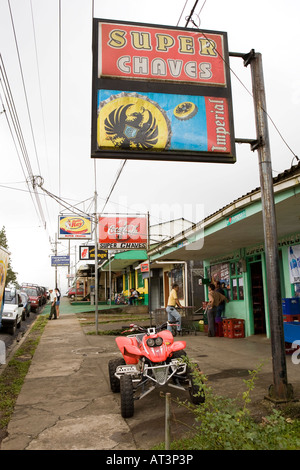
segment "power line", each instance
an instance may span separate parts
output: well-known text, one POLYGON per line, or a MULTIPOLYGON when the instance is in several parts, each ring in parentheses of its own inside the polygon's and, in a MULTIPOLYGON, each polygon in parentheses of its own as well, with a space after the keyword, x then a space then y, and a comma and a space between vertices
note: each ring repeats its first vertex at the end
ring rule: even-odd
MULTIPOLYGON (((278 134, 286 146, 290 151, 293 155, 292 164, 294 159, 299 160, 298 156, 295 153, 284 138, 278 127, 272 118, 267 111, 267 110, 262 107, 261 108, 268 118, 273 125, 278 134)), ((239 77, 236 72, 232 69, 229 63, 227 63, 225 59, 220 52, 216 49, 218 55, 243 87, 250 96, 254 98, 252 93, 243 82, 239 77)), ((199 0, 196 1, 187 20, 185 27, 186 27, 190 21, 198 31, 200 31, 207 41, 210 42, 210 40, 205 34, 201 28, 196 24, 192 18, 196 6, 199 0)), ((200 24, 200 18, 199 16, 207 0, 204 0, 203 4, 198 15, 199 20, 200 24)), ((182 12, 181 15, 182 17, 182 12)))
POLYGON ((39 172, 41 175, 41 170, 40 168, 35 139, 34 135, 32 121, 29 106, 27 94, 24 77, 22 65, 20 57, 19 49, 18 44, 15 28, 12 12, 10 4, 10 0, 8 0, 8 4, 10 13, 11 20, 15 42, 17 52, 18 60, 21 76, 23 87, 25 98, 28 115, 29 119, 32 136, 34 145, 36 158, 39 172))
POLYGON ((102 209, 101 213, 103 213, 106 206, 114 189, 121 174, 124 168, 126 163, 127 163, 127 159, 123 161, 120 168, 119 169, 115 178, 115 180, 111 187, 110 191, 107 197, 104 205, 102 209))

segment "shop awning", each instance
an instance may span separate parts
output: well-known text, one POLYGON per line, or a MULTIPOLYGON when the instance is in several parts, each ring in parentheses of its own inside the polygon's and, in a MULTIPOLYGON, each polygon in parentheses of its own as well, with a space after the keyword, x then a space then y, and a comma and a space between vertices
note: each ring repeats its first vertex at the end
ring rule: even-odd
POLYGON ((109 271, 110 268, 113 271, 121 271, 131 265, 142 261, 147 260, 147 254, 146 250, 130 250, 114 254, 101 266, 101 270, 105 271, 109 271))

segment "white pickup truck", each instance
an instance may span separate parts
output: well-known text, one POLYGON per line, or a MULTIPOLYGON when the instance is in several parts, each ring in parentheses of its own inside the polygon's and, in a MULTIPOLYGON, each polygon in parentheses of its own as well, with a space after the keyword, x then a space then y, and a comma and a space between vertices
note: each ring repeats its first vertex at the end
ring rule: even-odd
POLYGON ((20 293, 20 291, 13 288, 5 288, 5 298, 2 316, 2 327, 6 329, 7 328, 11 335, 15 334, 16 328, 20 328, 22 319, 23 305, 22 299, 20 293))

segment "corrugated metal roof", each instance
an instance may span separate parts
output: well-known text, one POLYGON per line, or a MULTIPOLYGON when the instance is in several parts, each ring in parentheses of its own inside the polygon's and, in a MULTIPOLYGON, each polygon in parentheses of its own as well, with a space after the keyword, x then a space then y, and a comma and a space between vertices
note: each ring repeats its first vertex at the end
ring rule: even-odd
MULTIPOLYGON (((280 173, 275 177, 273 177, 273 185, 286 180, 299 174, 300 176, 300 160, 297 165, 293 165, 290 169, 285 170, 284 172, 280 173)), ((222 212, 227 208, 237 203, 246 197, 250 196, 261 190, 261 187, 259 186, 244 195, 229 203, 223 207, 219 209, 205 218, 204 221, 206 221, 220 212, 222 212)))

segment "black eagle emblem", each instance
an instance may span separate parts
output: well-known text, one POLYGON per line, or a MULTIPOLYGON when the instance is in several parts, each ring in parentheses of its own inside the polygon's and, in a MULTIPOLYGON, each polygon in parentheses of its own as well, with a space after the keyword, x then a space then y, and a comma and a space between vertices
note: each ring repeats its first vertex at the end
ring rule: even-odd
POLYGON ((134 104, 126 104, 128 105, 123 105, 110 112, 110 113, 104 122, 104 126, 107 138, 111 140, 115 147, 127 149, 141 149, 143 150, 152 148, 158 142, 158 125, 156 119, 149 110, 147 110, 143 107, 141 107, 139 112, 135 111, 130 113, 130 109, 134 104))

